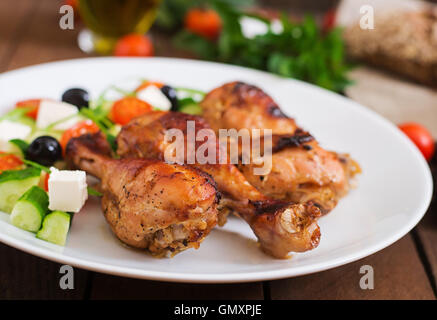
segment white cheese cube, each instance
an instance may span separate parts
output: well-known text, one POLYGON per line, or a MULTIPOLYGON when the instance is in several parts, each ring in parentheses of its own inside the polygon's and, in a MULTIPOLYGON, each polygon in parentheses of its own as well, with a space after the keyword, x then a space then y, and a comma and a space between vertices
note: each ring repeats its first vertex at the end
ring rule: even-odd
POLYGON ((85 203, 88 197, 86 178, 86 174, 84 171, 80 171, 58 170, 52 167, 48 182, 49 204, 49 210, 57 210, 67 212, 79 212, 85 203))
MULTIPOLYGON (((73 116, 78 113, 78 109, 76 106, 63 102, 48 100, 43 100, 40 104, 36 123, 38 128, 42 129, 56 122, 73 116)), ((55 125, 54 130, 66 130, 75 124, 78 120, 74 118, 67 120, 55 125)))
POLYGON ((165 111, 169 111, 171 108, 171 103, 169 100, 161 90, 157 87, 153 85, 150 85, 145 88, 137 92, 137 98, 146 102, 153 106, 155 108, 165 111))
POLYGON ((14 122, 8 120, 4 120, 0 122, 0 151, 7 152, 11 152, 12 145, 7 141, 14 139, 19 139, 23 140, 31 133, 32 129, 28 126, 20 123, 14 122))
POLYGON ((268 26, 266 23, 255 18, 249 17, 244 16, 239 20, 242 30, 243 35, 247 38, 251 39, 254 38, 259 35, 263 35, 267 33, 268 31, 268 26))
MULTIPOLYGON (((269 25, 261 20, 254 18, 245 16, 241 18, 240 17, 239 21, 241 25, 243 35, 247 38, 252 39, 257 36, 266 34, 269 30, 269 25)), ((270 26, 271 30, 274 34, 280 34, 283 30, 283 26, 280 20, 275 19, 270 22, 270 26)))

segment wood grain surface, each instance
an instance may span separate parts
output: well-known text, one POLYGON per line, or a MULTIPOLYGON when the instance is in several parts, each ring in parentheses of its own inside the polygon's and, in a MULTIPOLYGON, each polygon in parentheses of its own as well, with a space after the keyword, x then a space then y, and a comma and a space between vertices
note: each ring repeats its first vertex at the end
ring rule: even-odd
MULTIPOLYGON (((75 290, 61 290, 59 286, 59 264, 38 258, 4 245, 0 243, 0 299, 432 299, 436 299, 437 257, 437 204, 435 199, 433 205, 425 218, 415 230, 396 243, 380 252, 361 260, 332 270, 296 278, 265 282, 243 284, 213 285, 178 284, 128 279, 75 269, 75 290), (359 288, 360 270, 361 265, 371 265, 375 271, 375 288, 371 290, 363 290, 359 288)), ((1 0, 0 5, 0 72, 39 63, 88 56, 77 49, 76 38, 80 26, 71 31, 62 31, 58 25, 60 1, 52 0, 1 0)), ((167 35, 157 33, 153 35, 156 44, 158 55, 187 57, 186 53, 179 52, 172 47, 167 35)), ((270 5, 292 11, 289 1, 264 1, 264 5, 270 5)), ((436 177, 437 160, 435 158, 432 166, 436 177)))

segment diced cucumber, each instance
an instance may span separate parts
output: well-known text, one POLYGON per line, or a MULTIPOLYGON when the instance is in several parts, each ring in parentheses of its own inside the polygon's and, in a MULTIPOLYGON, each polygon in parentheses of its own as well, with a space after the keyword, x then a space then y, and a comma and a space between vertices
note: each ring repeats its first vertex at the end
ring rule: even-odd
POLYGON ((64 246, 67 238, 68 230, 69 232, 71 218, 70 214, 60 211, 55 211, 47 215, 46 215, 43 221, 41 231, 40 229, 36 235, 37 238, 59 245, 64 246))
POLYGON ((10 218, 12 224, 22 229, 33 232, 37 232, 41 227, 42 222, 47 213, 49 212, 48 207, 49 200, 47 194, 44 190, 37 186, 33 186, 19 198, 12 211, 10 218))
POLYGON ((0 210, 9 213, 11 212, 18 199, 29 189, 33 186, 38 185, 40 178, 41 169, 30 167, 22 170, 11 170, 5 171, 0 174, 0 210))
POLYGON ((202 114, 202 110, 200 106, 197 104, 192 103, 194 104, 187 104, 179 108, 179 111, 183 113, 186 113, 192 115, 200 115, 202 114))

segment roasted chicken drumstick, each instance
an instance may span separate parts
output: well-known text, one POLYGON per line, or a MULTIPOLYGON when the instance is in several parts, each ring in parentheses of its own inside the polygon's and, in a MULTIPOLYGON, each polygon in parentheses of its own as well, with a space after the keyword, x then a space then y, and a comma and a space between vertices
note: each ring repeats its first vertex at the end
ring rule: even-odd
POLYGON ((102 206, 105 217, 117 237, 123 242, 133 247, 144 249, 155 255, 174 254, 191 247, 198 248, 200 243, 217 223, 217 205, 219 197, 214 181, 207 175, 198 170, 184 166, 167 164, 158 160, 133 159, 117 160, 112 158, 109 146, 105 138, 99 133, 92 135, 86 135, 70 140, 66 149, 66 160, 75 167, 84 170, 100 179, 103 191, 102 206))
MULTIPOLYGON (((189 165, 207 173, 215 180, 222 197, 220 204, 222 210, 229 209, 239 214, 250 226, 258 238, 263 250, 274 257, 283 258, 287 256, 290 251, 297 252, 307 251, 316 247, 320 239, 320 232, 316 220, 320 214, 320 210, 310 203, 304 204, 297 204, 269 199, 248 183, 244 177, 235 166, 229 163, 223 164, 201 164, 197 162, 189 165)), ((117 138, 117 153, 123 158, 152 158, 164 160, 165 150, 169 147, 170 141, 166 141, 165 134, 169 129, 180 129, 184 134, 186 148, 187 146, 187 121, 194 121, 196 131, 209 128, 208 124, 200 117, 179 113, 154 111, 139 117, 123 127, 117 138)), ((218 149, 219 145, 216 139, 208 139, 207 143, 212 143, 214 148, 218 149)), ((194 148, 195 152, 204 141, 197 141, 194 148)), ((187 159, 185 153, 184 163, 187 159)))
POLYGON ((218 129, 272 129, 273 142, 286 142, 278 148, 273 143, 272 169, 270 173, 264 176, 254 175, 254 168, 260 165, 251 161, 250 164, 240 164, 239 169, 250 183, 265 195, 278 199, 304 203, 309 201, 313 202, 321 208, 323 213, 327 213, 335 207, 339 199, 347 193, 350 188, 350 182, 354 175, 360 171, 358 164, 348 156, 325 150, 313 139, 299 142, 299 137, 305 132, 297 126, 294 120, 286 116, 272 98, 257 87, 240 82, 231 82, 213 90, 207 94, 201 104, 203 115, 207 121, 218 134, 218 129), (298 143, 286 143, 294 141, 298 143))

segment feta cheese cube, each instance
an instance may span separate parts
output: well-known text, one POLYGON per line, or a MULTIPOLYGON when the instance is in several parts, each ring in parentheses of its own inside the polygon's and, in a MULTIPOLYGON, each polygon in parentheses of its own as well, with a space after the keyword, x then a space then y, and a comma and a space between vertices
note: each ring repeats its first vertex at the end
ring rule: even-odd
POLYGON ((49 204, 49 210, 57 210, 67 212, 79 212, 85 203, 88 197, 86 178, 86 173, 83 171, 58 170, 52 167, 48 182, 49 204))
MULTIPOLYGON (((266 34, 269 30, 269 25, 266 23, 258 19, 244 16, 239 21, 241 25, 243 35, 247 38, 252 39, 257 36, 266 34)), ((274 34, 280 34, 283 30, 283 26, 280 20, 275 19, 270 22, 270 26, 271 30, 274 34)))
POLYGON ((7 152, 11 152, 13 147, 8 141, 14 139, 21 139, 23 140, 31 133, 32 129, 28 126, 20 123, 14 122, 8 120, 4 120, 0 122, 0 151, 7 152))
POLYGON ((161 90, 157 87, 153 85, 150 85, 145 88, 137 92, 137 98, 146 102, 153 106, 155 108, 165 111, 169 111, 171 108, 171 103, 169 100, 161 90))
MULTIPOLYGON (((43 100, 40 104, 36 123, 38 128, 42 129, 56 122, 73 116, 78 113, 78 109, 76 106, 63 102, 48 100, 43 100)), ((72 126, 77 122, 77 119, 72 118, 55 125, 54 130, 66 130, 72 126)))
POLYGON ((259 35, 263 35, 267 33, 268 31, 268 26, 266 23, 255 18, 249 17, 244 16, 239 20, 242 30, 243 35, 247 38, 251 39, 254 38, 259 35))

